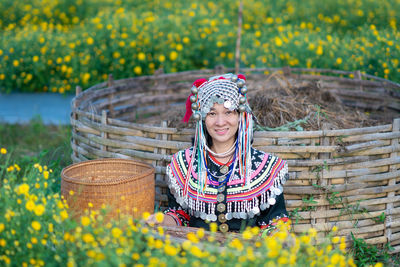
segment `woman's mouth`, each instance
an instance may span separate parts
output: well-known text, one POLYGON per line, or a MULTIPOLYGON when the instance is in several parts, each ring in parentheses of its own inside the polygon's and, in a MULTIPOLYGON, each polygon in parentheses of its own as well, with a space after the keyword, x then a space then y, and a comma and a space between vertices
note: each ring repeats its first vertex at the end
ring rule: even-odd
POLYGON ((222 129, 217 129, 215 130, 216 134, 221 135, 223 135, 227 133, 228 131, 228 129, 226 128, 222 129))

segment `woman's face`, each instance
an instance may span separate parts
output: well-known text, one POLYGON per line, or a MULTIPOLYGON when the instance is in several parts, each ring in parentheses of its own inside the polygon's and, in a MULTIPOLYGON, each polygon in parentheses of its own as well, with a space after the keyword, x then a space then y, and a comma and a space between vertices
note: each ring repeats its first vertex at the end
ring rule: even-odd
POLYGON ((224 105, 215 103, 213 107, 210 110, 205 119, 205 123, 207 130, 213 141, 213 146, 219 146, 223 145, 230 146, 235 142, 237 130, 238 130, 239 115, 237 111, 232 111, 224 107, 224 105))

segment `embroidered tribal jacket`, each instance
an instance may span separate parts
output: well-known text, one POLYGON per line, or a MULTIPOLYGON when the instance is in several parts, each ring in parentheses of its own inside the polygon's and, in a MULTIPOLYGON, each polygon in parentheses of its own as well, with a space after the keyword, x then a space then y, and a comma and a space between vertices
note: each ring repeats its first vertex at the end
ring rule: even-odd
POLYGON ((220 169, 223 164, 211 156, 207 156, 208 181, 202 193, 198 194, 198 184, 196 172, 197 160, 193 164, 192 173, 187 184, 187 194, 185 194, 185 181, 187 177, 187 170, 192 155, 193 147, 176 153, 167 168, 169 192, 168 191, 169 208, 165 213, 173 216, 178 225, 183 225, 195 227, 210 228, 207 222, 216 222, 221 232, 242 230, 247 226, 258 226, 263 229, 269 227, 274 219, 288 220, 284 200, 282 186, 288 178, 288 170, 286 161, 256 149, 252 148, 252 165, 250 182, 246 184, 244 178, 239 176, 239 168, 235 167, 235 172, 231 174, 235 159, 228 163, 229 171, 225 176, 220 169))

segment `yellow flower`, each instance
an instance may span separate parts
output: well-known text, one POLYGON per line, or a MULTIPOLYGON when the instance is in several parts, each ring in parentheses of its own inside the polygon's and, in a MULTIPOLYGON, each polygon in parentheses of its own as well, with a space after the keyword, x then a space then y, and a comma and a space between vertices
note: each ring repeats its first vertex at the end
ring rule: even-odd
POLYGON ((25 183, 21 184, 20 186, 18 186, 17 190, 17 194, 19 195, 24 194, 24 195, 28 194, 29 190, 29 185, 25 183))
POLYGON ((122 233, 122 232, 118 227, 114 227, 111 232, 113 237, 116 238, 120 237, 122 233))
POLYGON ((253 237, 252 233, 248 230, 245 230, 242 234, 243 238, 247 240, 252 238, 253 237))
POLYGON ((137 253, 133 253, 132 255, 132 259, 136 261, 140 259, 140 255, 137 253))
POLYGON ((61 219, 64 220, 68 218, 68 214, 66 210, 64 210, 60 212, 61 219))
POLYGON ((190 231, 187 235, 188 240, 189 240, 194 243, 198 243, 199 241, 198 237, 193 233, 191 232, 190 231))
POLYGON ((136 75, 138 75, 142 74, 142 68, 140 66, 136 66, 136 68, 135 66, 133 70, 136 75))
POLYGON ((138 55, 138 59, 141 61, 145 60, 146 59, 146 55, 142 52, 141 51, 138 55))
POLYGON ((164 218, 164 214, 160 212, 158 212, 155 214, 155 218, 158 223, 159 223, 163 222, 164 218))
POLYGON ((311 243, 309 242, 311 241, 310 236, 304 235, 306 236, 301 236, 300 238, 301 242, 303 242, 305 244, 311 243))
POLYGON ((88 233, 87 233, 82 236, 82 240, 86 243, 91 243, 95 240, 92 234, 88 233))
POLYGON ((179 54, 175 51, 171 51, 169 56, 170 60, 171 60, 173 61, 177 59, 178 55, 179 54))
POLYGON ((164 55, 160 55, 158 59, 159 59, 160 62, 164 62, 165 60, 165 56, 164 55))
POLYGON ((281 47, 283 43, 281 39, 282 38, 276 37, 275 37, 275 42, 276 46, 280 47, 280 45, 281 47))
POLYGON ((45 207, 41 204, 37 205, 36 205, 34 209, 34 213, 38 216, 41 216, 45 211, 45 207))
POLYGON ((310 227, 309 232, 310 237, 316 237, 317 233, 318 232, 314 229, 316 228, 311 228, 310 227))
POLYGON ((46 179, 46 181, 49 177, 49 171, 44 171, 43 174, 44 179, 46 179))
POLYGON ((200 239, 204 237, 205 232, 203 228, 199 228, 197 231, 196 235, 197 233, 197 235, 200 239))
POLYGON ((332 243, 336 244, 337 243, 340 241, 340 237, 336 236, 332 238, 332 243))
POLYGON ((216 232, 218 227, 219 226, 215 223, 210 223, 210 231, 212 232, 216 232))
POLYGON ((86 226, 90 224, 90 218, 86 216, 83 216, 81 219, 81 224, 84 226, 86 226))
POLYGON ((0 223, 0 233, 5 229, 5 225, 2 223, 0 223))
POLYGON ((185 43, 185 44, 190 42, 190 39, 188 37, 184 37, 183 39, 183 43, 185 43))
POLYGON ((35 203, 31 200, 30 200, 25 204, 25 208, 29 211, 33 211, 35 207, 35 203))
POLYGON ((19 61, 18 60, 14 60, 13 62, 13 66, 16 67, 20 66, 19 65, 19 61))
POLYGON ((6 240, 4 239, 0 239, 0 246, 5 247, 6 245, 6 240))
POLYGON ((318 46, 317 49, 316 54, 318 55, 322 55, 323 54, 323 50, 322 46, 318 46))
POLYGON ((88 45, 92 45, 94 42, 93 38, 92 37, 88 37, 86 41, 88 45))
POLYGON ((288 259, 287 258, 282 256, 283 257, 279 257, 278 259, 278 263, 282 265, 284 265, 288 263, 288 259))
MULTIPOLYGON (((340 65, 342 62, 342 58, 338 57, 336 60, 336 64, 340 65)), ((334 227, 336 227, 335 225, 334 227)))
POLYGON ((178 249, 173 246, 172 246, 168 244, 166 246, 165 244, 164 251, 167 255, 174 256, 178 253, 178 249))
POLYGON ((37 231, 39 231, 41 228, 41 224, 39 222, 35 221, 34 220, 31 224, 32 228, 37 231))
POLYGON ((244 246, 243 245, 239 239, 237 238, 235 238, 231 241, 230 246, 240 251, 242 251, 244 246))
POLYGON ((197 246, 192 246, 190 250, 190 253, 197 257, 201 258, 203 255, 203 254, 200 248, 196 247, 197 246))
POLYGON ((1 154, 6 154, 7 152, 6 148, 1 148, 0 151, 1 154))

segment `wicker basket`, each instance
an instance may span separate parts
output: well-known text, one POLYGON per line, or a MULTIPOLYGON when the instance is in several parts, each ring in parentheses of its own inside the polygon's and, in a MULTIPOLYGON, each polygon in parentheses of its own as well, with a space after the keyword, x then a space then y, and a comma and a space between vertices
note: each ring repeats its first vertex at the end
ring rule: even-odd
POLYGON ((107 211, 106 218, 118 219, 120 213, 138 217, 144 212, 154 213, 155 186, 154 177, 154 169, 152 166, 132 160, 118 159, 99 159, 73 164, 63 169, 61 175, 61 192, 73 212, 73 217, 77 218, 83 214, 86 210, 99 210, 105 206, 107 211))
MULTIPOLYGON (((370 244, 384 244, 389 243, 396 249, 392 252, 400 252, 400 113, 392 122, 372 127, 332 130, 327 126, 315 131, 299 131, 279 132, 257 131, 254 137, 254 147, 269 153, 273 153, 288 161, 290 178, 284 186, 286 206, 295 222, 294 231, 299 234, 312 226, 322 238, 334 226, 338 226, 338 235, 346 237, 347 241, 351 242, 350 231, 358 238, 363 238, 370 244)), ((99 158, 116 158, 135 159, 151 164, 155 167, 156 202, 162 207, 167 203, 166 167, 174 153, 191 145, 194 129, 168 127, 167 121, 143 122, 136 120, 140 116, 151 119, 153 114, 162 113, 182 105, 194 80, 222 73, 233 72, 233 69, 215 69, 166 74, 158 74, 113 81, 111 76, 109 81, 98 84, 82 92, 78 86, 76 96, 71 103, 72 111, 71 117, 72 133, 71 145, 73 150, 72 159, 76 162, 99 158)), ((392 110, 400 111, 400 84, 356 71, 350 72, 336 70, 277 68, 263 68, 261 69, 241 69, 248 79, 248 88, 252 88, 251 82, 261 81, 267 86, 272 81, 270 72, 282 71, 285 78, 293 84, 305 81, 316 81, 321 89, 335 92, 346 105, 370 109, 382 107, 392 110)))

